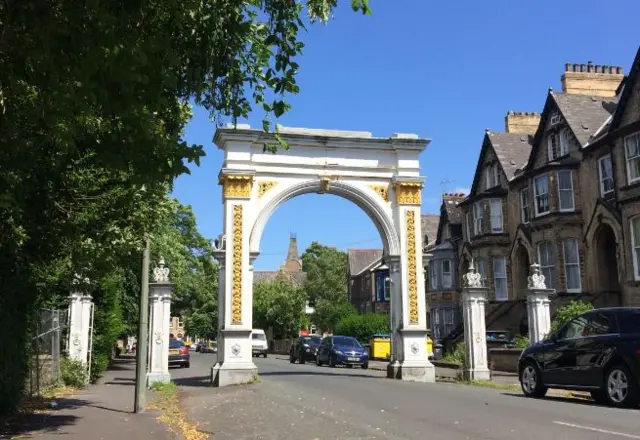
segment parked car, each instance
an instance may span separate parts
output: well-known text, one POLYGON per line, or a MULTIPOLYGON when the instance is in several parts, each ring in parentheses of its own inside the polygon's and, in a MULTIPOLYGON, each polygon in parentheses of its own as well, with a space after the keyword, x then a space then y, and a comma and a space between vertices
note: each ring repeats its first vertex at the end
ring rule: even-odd
POLYGON ((344 365, 348 367, 355 365, 360 365, 362 369, 367 369, 369 365, 368 353, 360 343, 355 338, 347 336, 328 336, 323 339, 318 349, 316 357, 316 364, 320 366, 326 363, 331 367, 339 365, 344 365))
POLYGON ((253 329, 251 334, 252 346, 252 355, 257 357, 261 355, 267 357, 268 346, 265 332, 261 329, 253 329))
POLYGON ((510 332, 505 330, 490 330, 486 332, 487 349, 496 348, 511 348, 515 347, 512 336, 510 332))
POLYGON ((590 391, 594 401, 620 407, 625 407, 640 403, 640 308, 605 308, 587 312, 565 324, 556 333, 524 350, 520 358, 518 367, 521 386, 525 395, 531 397, 543 397, 549 388, 590 391))
POLYGON ((183 343, 185 342, 175 339, 169 340, 169 365, 178 365, 181 367, 190 368, 190 355, 188 347, 183 343))
POLYGON ((317 351, 319 346, 322 341, 321 337, 317 336, 303 336, 293 341, 290 350, 289 357, 290 363, 295 363, 296 359, 300 364, 304 364, 308 360, 315 360, 317 351))

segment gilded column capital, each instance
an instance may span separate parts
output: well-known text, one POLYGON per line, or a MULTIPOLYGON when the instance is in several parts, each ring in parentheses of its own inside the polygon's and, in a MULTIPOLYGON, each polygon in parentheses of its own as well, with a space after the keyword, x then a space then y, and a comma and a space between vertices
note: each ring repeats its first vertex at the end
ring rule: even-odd
POLYGON ((421 206, 421 190, 424 185, 423 180, 403 180, 401 181, 395 181, 393 185, 397 204, 406 205, 412 205, 421 206))
POLYGON ((219 184, 223 186, 223 198, 226 199, 230 198, 241 199, 250 199, 254 179, 252 175, 248 174, 224 174, 219 177, 219 184))
POLYGON ((387 185, 372 184, 368 186, 379 195, 384 201, 388 202, 389 198, 388 185, 387 185))

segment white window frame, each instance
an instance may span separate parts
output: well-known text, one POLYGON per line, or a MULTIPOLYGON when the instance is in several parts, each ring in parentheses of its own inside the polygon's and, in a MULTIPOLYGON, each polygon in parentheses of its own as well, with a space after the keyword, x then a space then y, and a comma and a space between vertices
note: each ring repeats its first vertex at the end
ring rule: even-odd
POLYGON ((554 145, 554 140, 557 145, 558 140, 555 133, 549 133, 547 137, 548 162, 550 162, 556 159, 557 158, 555 154, 554 145))
POLYGON ((559 148, 559 156, 557 157, 562 157, 568 154, 570 149, 570 134, 569 130, 565 128, 560 131, 559 136, 558 142, 559 148))
POLYGON ((606 154, 598 159, 598 168, 600 188, 600 193, 602 197, 610 193, 614 192, 615 188, 615 181, 613 175, 612 159, 611 154, 606 154), (608 160, 608 168, 607 172, 611 174, 604 177, 603 170, 603 164, 608 160), (611 189, 606 190, 605 185, 605 181, 609 180, 611 181, 611 189))
POLYGON ((502 204, 502 199, 490 199, 490 217, 491 233, 503 233, 504 231, 503 213, 502 204), (499 228, 494 227, 494 219, 497 223, 499 220, 499 228))
POLYGON ((629 219, 629 223, 631 239, 631 247, 632 259, 634 271, 634 278, 636 281, 640 281, 640 237, 637 237, 633 226, 635 222, 640 222, 640 216, 629 219))
POLYGON ((484 207, 482 202, 477 202, 473 204, 473 212, 474 226, 473 230, 474 232, 474 236, 481 235, 482 233, 482 225, 483 221, 484 207), (479 209, 480 217, 477 216, 478 212, 478 207, 481 209, 479 209))
POLYGON ((437 261, 433 260, 429 263, 430 275, 430 283, 431 289, 432 291, 436 291, 438 289, 437 284, 437 273, 436 262, 437 261))
POLYGON ((574 194, 573 175, 572 170, 559 170, 556 174, 557 185, 558 193, 558 207, 560 212, 570 212, 575 211, 575 199, 574 194), (562 203, 562 192, 569 192, 571 195, 571 206, 563 208, 562 203), (568 172, 569 176, 570 188, 561 188, 560 185, 561 180, 560 175, 568 172))
POLYGON ((640 132, 639 132, 626 136, 624 139, 624 143, 625 157, 627 176, 627 183, 630 184, 640 181, 640 174, 634 178, 631 177, 631 170, 630 163, 633 161, 640 161, 640 132), (636 155, 629 157, 629 151, 628 147, 630 146, 632 141, 634 141, 638 149, 636 155))
POLYGON ((536 247, 538 255, 538 264, 540 264, 540 269, 542 274, 545 275, 545 283, 548 288, 554 288, 555 284, 555 270, 556 256, 554 250, 552 241, 543 241, 538 243, 536 247), (552 258, 551 264, 542 265, 543 262, 541 256, 541 244, 549 245, 551 248, 551 252, 550 254, 552 258), (549 277, 545 270, 547 270, 551 268, 553 276, 549 277))
POLYGON ((440 262, 440 266, 442 281, 442 285, 443 289, 450 289, 452 286, 452 263, 450 259, 444 259, 440 262), (447 263, 449 267, 449 271, 445 271, 445 263, 447 263))
POLYGON ((506 257, 495 257, 493 260, 494 287, 496 301, 508 301, 508 289, 507 268, 507 264, 506 257), (504 295, 498 295, 498 280, 504 280, 504 295), (496 261, 501 261, 503 265, 504 272, 498 272, 496 269, 497 266, 496 261))
POLYGON ((537 176, 533 179, 534 197, 534 210, 536 217, 542 216, 548 214, 551 208, 550 200, 550 196, 549 189, 550 191, 549 178, 549 174, 541 174, 543 175, 537 176), (538 180, 543 178, 546 179, 547 185, 547 192, 542 194, 537 194, 537 186, 536 184, 538 180), (547 210, 542 212, 538 211, 538 199, 546 194, 547 202, 547 210))
POLYGON ((521 190, 520 193, 521 217, 521 223, 528 224, 531 219, 530 205, 528 201, 529 191, 528 187, 521 190))
POLYGON ((390 277, 385 277, 384 282, 384 299, 385 301, 389 301, 390 299, 390 289, 390 277))
POLYGON ((562 241, 564 269, 565 275, 565 281, 566 289, 567 293, 582 293, 581 278, 580 262, 579 247, 579 243, 577 239, 573 238, 569 238, 562 241), (569 288, 567 275, 569 266, 573 266, 578 268, 578 287, 569 288), (567 256, 566 243, 569 241, 575 241, 576 256, 575 254, 576 262, 574 263, 567 263, 567 256))

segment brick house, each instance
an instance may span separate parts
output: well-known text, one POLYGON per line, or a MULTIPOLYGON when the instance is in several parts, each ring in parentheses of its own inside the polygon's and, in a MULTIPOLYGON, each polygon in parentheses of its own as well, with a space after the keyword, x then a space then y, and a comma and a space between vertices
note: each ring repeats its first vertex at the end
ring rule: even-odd
POLYGON ((428 309, 429 325, 434 340, 439 340, 449 335, 461 322, 460 296, 459 292, 460 278, 457 265, 458 257, 458 247, 462 239, 462 211, 457 203, 465 198, 465 194, 443 194, 440 215, 435 244, 428 253, 427 280, 426 288, 428 309))
MULTIPOLYGON (((383 260, 383 251, 379 249, 348 249, 348 290, 349 300, 360 313, 372 312, 379 313, 388 313, 390 305, 390 284, 389 269, 383 260)), ((421 225, 424 238, 423 242, 426 243, 425 252, 429 251, 435 245, 439 219, 439 215, 429 214, 422 214, 421 219, 421 225)))

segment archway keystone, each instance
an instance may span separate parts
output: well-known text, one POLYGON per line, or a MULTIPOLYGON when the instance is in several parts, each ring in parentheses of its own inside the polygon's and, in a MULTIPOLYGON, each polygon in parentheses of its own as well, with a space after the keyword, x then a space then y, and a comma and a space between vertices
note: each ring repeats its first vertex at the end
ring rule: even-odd
POLYGON ((334 194, 353 202, 367 213, 380 233, 384 248, 383 257, 390 268, 391 299, 392 356, 387 376, 412 381, 435 381, 434 366, 429 362, 426 343, 426 304, 422 269, 421 194, 425 179, 420 175, 418 158, 430 141, 414 135, 395 134, 390 138, 373 138, 370 133, 279 127, 279 134, 289 146, 288 150, 273 154, 266 152, 264 147, 276 141, 270 134, 244 126, 217 129, 215 143, 224 153, 224 163, 219 175, 219 183, 223 186, 224 230, 215 247, 215 256, 220 262, 218 361, 212 368, 213 385, 221 386, 251 381, 258 373, 252 358, 251 342, 253 287, 253 263, 258 256, 261 238, 265 225, 277 208, 296 196, 309 193, 334 194))

